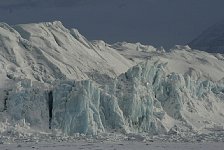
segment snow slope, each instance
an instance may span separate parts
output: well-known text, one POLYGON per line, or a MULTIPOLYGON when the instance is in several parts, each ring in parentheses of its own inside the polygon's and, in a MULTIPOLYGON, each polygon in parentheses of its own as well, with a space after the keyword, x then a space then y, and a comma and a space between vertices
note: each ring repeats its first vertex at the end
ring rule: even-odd
POLYGON ((214 81, 218 81, 222 79, 224 76, 224 55, 222 54, 215 54, 217 53, 212 54, 205 52, 197 50, 192 49, 188 46, 183 46, 177 45, 175 46, 171 49, 166 52, 165 51, 162 47, 160 48, 155 48, 151 46, 139 46, 139 43, 134 44, 126 43, 116 43, 110 46, 116 49, 117 49, 120 54, 129 59, 130 59, 135 62, 140 62, 146 60, 147 60, 153 63, 155 62, 162 63, 167 63, 166 72, 169 73, 176 72, 174 73, 187 74, 191 74, 196 79, 209 79, 214 81), (143 49, 139 48, 137 47, 142 47, 143 49))
POLYGON ((1 83, 0 90, 1 94, 0 101, 0 132, 4 140, 6 136, 17 137, 26 136, 30 138, 34 135, 38 136, 42 134, 52 136, 50 134, 75 136, 80 134, 97 136, 103 134, 118 133, 132 137, 139 134, 156 135, 170 135, 189 137, 206 133, 216 130, 223 130, 224 122, 224 80, 224 56, 220 54, 212 54, 192 49, 187 46, 176 46, 167 52, 162 48, 156 48, 138 43, 130 43, 124 42, 111 45, 99 40, 89 41, 75 29, 66 29, 60 21, 43 23, 16 25, 12 27, 4 23, 0 23, 0 60, 1 70, 0 77, 1 83))
POLYGON ((104 48, 98 48, 89 42, 74 29, 68 30, 59 22, 54 22, 52 23, 44 23, 34 24, 18 25, 11 27, 3 23, 0 25, 1 39, 1 50, 2 72, 11 78, 27 78, 48 83, 53 81, 55 79, 76 79, 74 80, 88 79, 88 73, 95 71, 111 76, 115 76, 127 70, 133 64, 121 56, 114 50, 108 47, 104 44, 104 48), (113 63, 116 62, 116 65, 113 63))
POLYGON ((212 26, 203 32, 197 37, 192 41, 189 44, 192 48, 202 50, 209 52, 216 53, 224 53, 224 21, 221 22, 216 24, 212 26))

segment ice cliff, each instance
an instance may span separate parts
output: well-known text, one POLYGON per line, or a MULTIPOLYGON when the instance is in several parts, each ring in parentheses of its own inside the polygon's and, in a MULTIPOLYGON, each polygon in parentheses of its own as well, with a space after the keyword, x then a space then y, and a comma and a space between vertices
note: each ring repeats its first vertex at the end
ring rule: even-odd
POLYGON ((224 106, 223 99, 224 84, 207 80, 193 80, 189 74, 184 75, 173 73, 168 75, 164 70, 167 64, 150 64, 149 62, 145 62, 131 68, 125 73, 99 87, 96 86, 93 81, 88 80, 84 81, 63 81, 57 84, 53 90, 53 99, 52 128, 57 128, 61 129, 68 134, 72 134, 77 132, 87 134, 96 134, 99 132, 111 131, 112 130, 125 133, 134 132, 146 132, 154 134, 166 133, 178 122, 182 122, 192 130, 199 130, 204 121, 210 122, 207 124, 219 124, 223 122, 223 116, 219 114, 224 114, 222 107, 224 106), (197 121, 192 118, 189 116, 197 116, 197 121))
POLYGON ((69 80, 55 82, 52 89, 42 84, 34 84, 29 80, 20 81, 12 88, 7 97, 7 113, 13 121, 24 119, 33 127, 46 130, 49 128, 53 130, 58 129, 68 135, 72 135, 76 133, 91 134, 95 135, 101 132, 112 132, 133 133, 146 132, 152 134, 163 134, 167 133, 176 125, 182 123, 182 125, 187 127, 194 132, 202 129, 205 122, 210 125, 223 123, 223 110, 224 84, 207 80, 193 80, 189 74, 182 75, 177 73, 167 74, 164 70, 167 64, 152 64, 148 62, 144 62, 130 69, 125 73, 114 79, 112 79, 103 85, 99 85, 90 80, 77 81, 69 80))
POLYGON ((78 133, 93 135, 100 133, 117 132, 125 134, 130 133, 169 134, 176 133, 176 129, 182 132, 203 132, 215 126, 223 126, 224 114, 224 66, 223 55, 219 54, 211 54, 191 49, 187 46, 176 46, 172 49, 166 52, 163 48, 155 48, 151 46, 145 46, 139 43, 133 44, 125 42, 110 45, 102 41, 89 41, 84 37, 75 29, 68 30, 59 22, 45 23, 10 26, 4 23, 0 23, 0 79, 1 83, 0 88, 0 123, 15 124, 22 121, 26 123, 33 129, 49 132, 60 131, 64 134, 71 135, 78 133))

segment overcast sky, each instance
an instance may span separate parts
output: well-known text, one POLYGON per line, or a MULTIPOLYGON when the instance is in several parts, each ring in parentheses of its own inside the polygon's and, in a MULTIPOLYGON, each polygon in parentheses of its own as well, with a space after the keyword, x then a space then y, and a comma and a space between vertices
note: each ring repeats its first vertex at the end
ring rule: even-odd
POLYGON ((33 22, 41 22, 57 20, 62 21, 65 26, 69 28, 76 28, 85 36, 90 40, 97 39, 101 39, 109 43, 113 43, 119 41, 136 42, 140 42, 144 44, 149 44, 157 46, 171 47, 176 44, 184 44, 189 42, 207 28, 212 25, 224 19, 224 0, 0 0, 0 21, 10 24, 17 24, 33 22))

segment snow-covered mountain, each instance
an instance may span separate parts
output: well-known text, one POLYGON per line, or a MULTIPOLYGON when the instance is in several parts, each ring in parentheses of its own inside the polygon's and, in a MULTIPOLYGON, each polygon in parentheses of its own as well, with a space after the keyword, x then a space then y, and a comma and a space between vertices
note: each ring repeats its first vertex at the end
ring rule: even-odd
POLYGON ((133 133, 138 134, 142 133, 153 134, 197 134, 223 128, 224 114, 223 108, 224 104, 224 54, 211 54, 201 51, 193 50, 188 46, 182 46, 178 45, 168 51, 148 45, 143 45, 139 43, 132 43, 122 42, 111 45, 99 40, 89 41, 75 29, 66 29, 60 21, 42 23, 10 26, 5 23, 0 23, 0 65, 1 69, 0 76, 1 81, 0 92, 0 134, 6 136, 16 136, 26 132, 34 132, 60 133, 72 136, 78 133, 93 135, 112 132, 125 134, 133 133))
POLYGON ((189 43, 190 47, 197 49, 198 49, 213 53, 224 53, 224 21, 221 22, 216 24, 212 26, 206 30, 200 35, 192 41, 189 43))

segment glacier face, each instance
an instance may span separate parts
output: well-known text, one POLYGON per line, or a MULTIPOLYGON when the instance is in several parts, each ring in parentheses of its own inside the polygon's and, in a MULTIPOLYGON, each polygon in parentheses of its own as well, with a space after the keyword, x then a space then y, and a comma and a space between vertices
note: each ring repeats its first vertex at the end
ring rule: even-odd
POLYGON ((224 79, 224 63, 222 54, 211 54, 191 49, 187 46, 176 46, 171 50, 166 52, 163 48, 155 48, 151 46, 145 46, 139 43, 132 44, 124 42, 110 45, 102 41, 89 41, 84 37, 75 29, 68 30, 59 22, 47 23, 17 25, 12 27, 3 23, 0 24, 0 100, 0 122, 16 123, 24 120, 32 128, 48 132, 61 130, 65 135, 72 135, 78 133, 93 135, 106 132, 137 133, 162 134, 171 133, 176 129, 201 132, 218 125, 223 126, 224 114, 224 79))
POLYGON ((161 64, 156 61, 153 65, 149 60, 131 68, 126 72, 116 78, 108 80, 102 84, 89 80, 77 81, 71 80, 57 81, 51 86, 26 79, 16 82, 15 86, 11 89, 6 97, 6 110, 4 110, 12 121, 19 121, 25 119, 28 124, 32 127, 47 131, 49 129, 58 129, 67 135, 71 135, 78 133, 97 135, 98 133, 107 132, 137 133, 146 132, 152 134, 165 134, 172 130, 175 125, 181 122, 191 130, 198 131, 202 129, 205 122, 211 126, 215 124, 223 124, 224 114, 223 108, 224 104, 223 98, 224 96, 224 86, 223 82, 216 82, 209 80, 196 80, 187 74, 184 75, 175 73, 167 74, 165 70, 167 64, 161 64))
POLYGON ((188 75, 183 75, 174 73, 167 75, 164 70, 165 64, 151 64, 147 62, 133 67, 123 74, 99 88, 93 82, 88 80, 84 81, 65 81, 58 84, 56 86, 53 90, 53 103, 52 128, 57 128, 61 129, 66 133, 70 135, 74 133, 95 134, 102 132, 114 130, 126 133, 133 132, 137 133, 142 132, 146 132, 154 134, 163 133, 167 133, 173 127, 176 122, 181 121, 185 122, 189 127, 195 130, 199 130, 199 124, 202 125, 205 120, 210 121, 210 123, 222 123, 223 117, 222 115, 216 115, 219 113, 224 113, 222 107, 224 104, 221 95, 223 96, 224 85, 207 80, 203 81, 190 79, 192 78, 188 75), (189 115, 199 115, 198 123, 188 119, 189 115), (216 116, 220 119, 218 120, 206 118, 205 113, 216 116))
POLYGON ((49 116, 48 93, 48 88, 44 84, 33 82, 29 79, 25 79, 17 82, 12 89, 9 90, 6 97, 5 98, 5 104, 6 106, 5 111, 12 122, 18 122, 24 119, 31 127, 33 127, 41 129, 44 131, 48 130, 49 126, 49 116))
POLYGON ((62 129, 64 133, 69 134, 78 133, 91 134, 95 134, 99 131, 105 131, 101 121, 99 109, 100 105, 100 92, 98 88, 94 87, 91 81, 85 80, 87 81, 82 81, 78 82, 72 81, 63 82, 61 83, 53 89, 53 99, 52 122, 52 128, 57 128, 62 129))
POLYGON ((154 127, 158 124, 156 119, 157 117, 161 119, 164 117, 165 113, 162 109, 159 101, 156 101, 151 92, 149 85, 143 84, 141 82, 141 72, 134 67, 134 68, 126 73, 130 75, 129 81, 123 81, 127 79, 123 75, 112 81, 109 85, 105 85, 104 89, 100 89, 95 86, 92 81, 68 82, 61 83, 53 90, 54 96, 53 103, 52 128, 61 128, 64 132, 69 134, 79 132, 87 134, 95 134, 100 131, 110 130, 112 129, 126 133, 129 132, 146 132, 154 129, 154 127))

